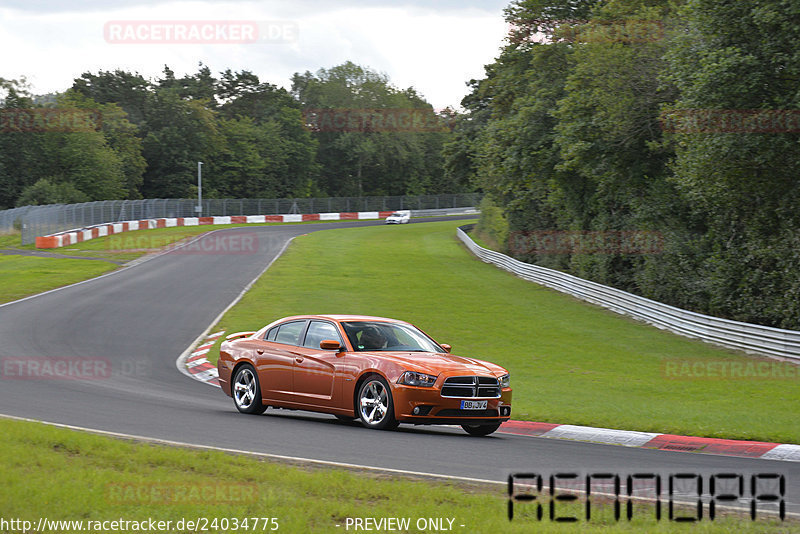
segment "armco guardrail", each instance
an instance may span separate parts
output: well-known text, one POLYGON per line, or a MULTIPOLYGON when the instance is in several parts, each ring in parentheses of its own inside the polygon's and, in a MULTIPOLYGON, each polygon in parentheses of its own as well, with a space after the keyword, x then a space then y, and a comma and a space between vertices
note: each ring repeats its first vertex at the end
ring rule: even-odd
POLYGON ((750 352, 791 359, 800 362, 800 331, 787 330, 717 318, 681 309, 558 271, 522 262, 500 253, 480 247, 467 234, 463 229, 458 228, 457 237, 482 261, 493 264, 522 278, 571 295, 588 302, 596 304, 621 314, 627 315, 675 333, 723 346, 750 352))
POLYGON ((412 217, 431 217, 444 216, 467 215, 473 215, 481 213, 477 207, 462 207, 460 208, 432 209, 414 210, 409 210, 412 217))

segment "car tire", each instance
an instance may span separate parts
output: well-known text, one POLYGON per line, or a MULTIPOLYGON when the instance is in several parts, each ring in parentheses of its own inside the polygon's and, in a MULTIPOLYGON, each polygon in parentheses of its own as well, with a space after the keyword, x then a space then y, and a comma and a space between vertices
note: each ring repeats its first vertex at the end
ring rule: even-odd
POLYGON ((472 436, 486 436, 494 432, 499 429, 501 423, 491 423, 493 424, 479 425, 461 425, 466 432, 472 436))
POLYGON ((394 416, 394 409, 391 391, 387 382, 380 376, 373 375, 364 380, 358 391, 356 402, 356 411, 362 423, 368 428, 383 430, 390 430, 395 428, 399 425, 394 416))
POLYGON ((251 365, 247 364, 238 368, 235 373, 232 383, 231 391, 235 406, 239 412, 247 414, 262 414, 268 407, 262 404, 262 400, 259 381, 255 370, 251 365))

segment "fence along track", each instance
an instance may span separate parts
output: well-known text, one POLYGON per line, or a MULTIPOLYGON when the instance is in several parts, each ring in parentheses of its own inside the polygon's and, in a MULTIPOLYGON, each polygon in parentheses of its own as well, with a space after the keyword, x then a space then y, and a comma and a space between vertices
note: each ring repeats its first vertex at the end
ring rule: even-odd
POLYGON ((196 211, 197 201, 193 199, 156 199, 99 201, 67 205, 57 204, 53 205, 31 206, 0 211, 0 233, 21 230, 22 244, 32 244, 37 237, 103 224, 134 220, 205 216, 235 216, 405 210, 445 210, 479 205, 481 195, 476 193, 405 196, 344 197, 282 199, 203 199, 201 212, 196 211))
POLYGON ((641 320, 658 327, 675 333, 726 347, 754 353, 789 359, 800 363, 800 332, 723 319, 681 309, 558 271, 519 261, 501 253, 483 248, 476 244, 463 229, 459 228, 456 235, 473 254, 483 261, 497 266, 523 279, 534 282, 619 313, 641 320))

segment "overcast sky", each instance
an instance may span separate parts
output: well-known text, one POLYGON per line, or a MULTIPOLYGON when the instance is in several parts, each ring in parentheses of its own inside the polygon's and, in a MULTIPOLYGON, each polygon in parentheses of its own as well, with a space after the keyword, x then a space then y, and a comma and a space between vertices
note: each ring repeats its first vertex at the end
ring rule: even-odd
POLYGON ((166 63, 179 75, 196 72, 199 61, 209 66, 215 74, 227 68, 253 71, 264 81, 288 88, 292 73, 334 66, 348 60, 386 73, 398 88, 414 87, 437 108, 458 105, 466 92, 465 81, 483 77, 483 67, 497 56, 506 30, 502 12, 509 0, 304 0, 230 1, 224 0, 188 1, 124 0, 111 1, 3 0, 0 6, 0 78, 27 77, 35 94, 66 90, 82 72, 117 69, 136 71, 148 77, 158 76, 166 63), (238 21, 257 24, 266 42, 253 43, 214 42, 171 44, 143 42, 161 28, 164 21, 190 24, 196 21, 238 21), (117 31, 136 31, 133 43, 116 43, 109 32, 113 24, 117 31))

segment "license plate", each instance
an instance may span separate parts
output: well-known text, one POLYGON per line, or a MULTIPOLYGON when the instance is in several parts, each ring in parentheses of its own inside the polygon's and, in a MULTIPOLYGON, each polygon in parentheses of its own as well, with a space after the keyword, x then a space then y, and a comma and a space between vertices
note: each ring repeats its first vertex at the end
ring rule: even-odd
POLYGON ((475 400, 476 401, 470 400, 461 400, 461 410, 483 410, 487 408, 487 402, 489 401, 483 400, 479 400, 481 401, 475 400))

